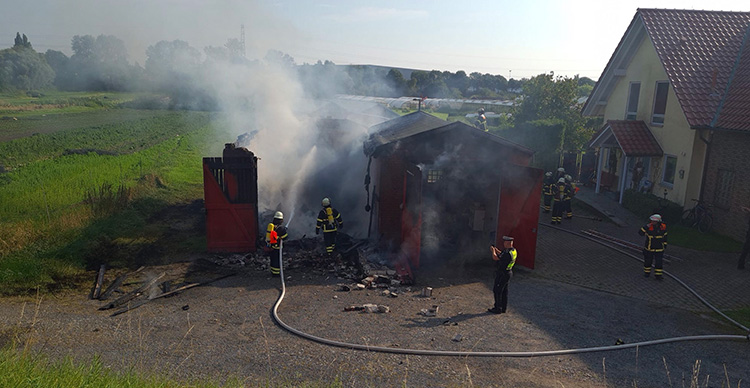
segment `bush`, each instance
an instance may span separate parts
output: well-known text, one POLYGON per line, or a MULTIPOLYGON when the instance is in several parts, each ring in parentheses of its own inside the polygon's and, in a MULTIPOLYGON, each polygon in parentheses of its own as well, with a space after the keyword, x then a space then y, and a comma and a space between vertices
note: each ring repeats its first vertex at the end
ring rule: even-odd
POLYGON ((679 204, 656 196, 652 194, 641 193, 632 189, 627 189, 624 194, 623 199, 623 206, 630 211, 643 219, 647 219, 652 214, 657 213, 661 215, 665 223, 670 224, 675 224, 679 222, 683 209, 679 204))

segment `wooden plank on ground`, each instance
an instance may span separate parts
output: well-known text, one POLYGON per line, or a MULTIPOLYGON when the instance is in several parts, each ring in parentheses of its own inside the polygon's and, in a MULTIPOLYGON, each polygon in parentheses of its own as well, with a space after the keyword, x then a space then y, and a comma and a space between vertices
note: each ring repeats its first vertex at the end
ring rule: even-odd
POLYGON ((149 302, 149 301, 176 294, 182 291, 195 287, 212 283, 235 275, 237 273, 233 273, 224 275, 206 282, 202 282, 190 283, 174 289, 170 291, 155 295, 139 301, 133 304, 116 311, 109 316, 113 317, 134 309, 139 307, 149 302))
POLYGON ((91 299, 98 299, 100 295, 103 281, 106 268, 104 264, 102 264, 98 272, 97 277, 90 296, 91 299))
POLYGON ((150 280, 142 286, 135 290, 115 300, 110 303, 99 308, 99 310, 105 310, 113 308, 122 305, 139 296, 146 290, 152 286, 166 274, 164 271, 160 275, 150 280))
POLYGON ((130 276, 138 273, 146 267, 142 266, 136 270, 132 272, 123 274, 117 277, 113 283, 108 286, 106 290, 99 296, 98 300, 104 300, 108 299, 112 292, 113 292, 117 289, 122 286, 125 280, 130 276))

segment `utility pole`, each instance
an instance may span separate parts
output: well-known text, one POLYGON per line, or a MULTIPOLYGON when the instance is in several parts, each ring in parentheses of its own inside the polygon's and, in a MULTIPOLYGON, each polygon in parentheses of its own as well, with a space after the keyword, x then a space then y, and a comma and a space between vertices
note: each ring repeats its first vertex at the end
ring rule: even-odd
POLYGON ((512 70, 509 70, 509 76, 508 80, 510 80, 512 77, 512 70))

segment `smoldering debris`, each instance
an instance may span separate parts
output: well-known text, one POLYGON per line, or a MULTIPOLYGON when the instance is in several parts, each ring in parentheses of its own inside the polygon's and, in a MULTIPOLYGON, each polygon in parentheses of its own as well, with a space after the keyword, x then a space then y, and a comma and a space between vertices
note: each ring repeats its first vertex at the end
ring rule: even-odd
MULTIPOLYGON (((387 288, 393 285, 401 285, 401 280, 394 269, 390 267, 382 260, 382 256, 364 239, 355 239, 344 233, 339 232, 337 236, 337 251, 330 257, 326 254, 321 238, 312 238, 304 236, 298 239, 283 241, 283 271, 294 272, 301 270, 306 273, 311 272, 320 275, 334 275, 341 279, 351 280, 353 283, 349 285, 340 285, 339 290, 344 291, 349 291, 353 289, 378 288, 387 288)), ((258 251, 245 254, 216 255, 210 260, 215 264, 223 267, 253 271, 269 271, 269 259, 267 253, 260 249, 258 251)))

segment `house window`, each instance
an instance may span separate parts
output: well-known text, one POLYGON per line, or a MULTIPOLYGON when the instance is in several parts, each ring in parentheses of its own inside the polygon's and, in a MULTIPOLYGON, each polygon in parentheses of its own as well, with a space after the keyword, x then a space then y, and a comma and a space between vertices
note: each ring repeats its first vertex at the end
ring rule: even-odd
POLYGON ((442 170, 429 170, 428 172, 427 179, 427 183, 435 183, 439 181, 442 177, 442 170))
POLYGON ((662 183, 667 185, 671 187, 674 183, 674 181, 676 170, 677 158, 676 156, 666 155, 665 157, 663 170, 662 183))
POLYGON ((723 209, 730 209, 730 193, 732 189, 734 176, 734 171, 723 169, 718 169, 716 187, 714 193, 714 205, 723 209))
POLYGON ((656 87, 654 101, 653 113, 651 123, 659 126, 664 124, 664 120, 667 102, 667 98, 669 87, 668 81, 656 81, 656 87))
POLYGON ((640 82, 631 82, 630 87, 627 107, 626 108, 626 120, 635 120, 637 116, 637 112, 639 99, 640 86, 640 82))

